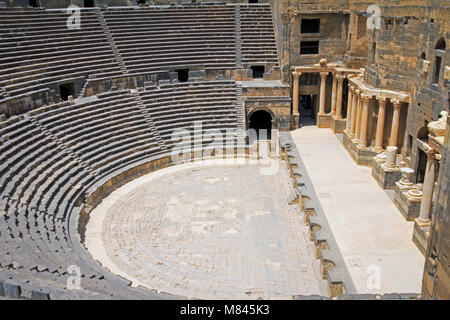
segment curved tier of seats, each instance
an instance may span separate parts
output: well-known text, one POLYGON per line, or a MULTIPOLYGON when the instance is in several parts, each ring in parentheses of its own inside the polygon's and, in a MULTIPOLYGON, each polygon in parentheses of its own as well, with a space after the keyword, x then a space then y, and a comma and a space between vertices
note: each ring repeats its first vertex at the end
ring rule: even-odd
POLYGON ((115 187, 112 182, 115 178, 127 173, 118 183, 123 183, 146 171, 133 172, 134 168, 155 159, 167 157, 173 147, 168 132, 173 129, 190 127, 193 120, 203 120, 203 128, 232 129, 237 132, 236 102, 237 96, 236 83, 232 81, 207 82, 167 83, 137 91, 133 90, 116 90, 90 97, 42 107, 19 116, 12 117, 0 123, 0 242, 0 282, 15 283, 27 292, 46 292, 53 299, 155 298, 166 298, 170 296, 139 288, 129 288, 129 282, 111 274, 91 259, 89 254, 82 248, 77 231, 80 212, 89 206, 87 199, 106 183, 110 189, 115 187), (82 290, 67 290, 67 282, 70 275, 67 268, 72 265, 79 266, 82 277, 82 290))
MULTIPOLYGON (((236 83, 231 81, 215 81, 213 82, 192 82, 187 85, 184 83, 172 84, 174 83, 162 84, 157 87, 150 87, 140 93, 141 98, 152 118, 153 122, 166 146, 170 149, 181 144, 172 139, 172 134, 176 133, 176 129, 186 129, 190 131, 190 139, 193 144, 199 133, 193 131, 201 129, 203 134, 211 133, 220 131, 223 136, 223 144, 226 138, 234 139, 236 134, 238 119, 238 111, 240 107, 237 103, 236 83), (225 137, 227 129, 231 133, 231 137, 225 137)), ((222 143, 219 140, 214 142, 222 143)), ((236 142, 233 140, 228 143, 236 142)), ((204 141, 205 146, 208 143, 204 141)))
POLYGON ((66 82, 83 81, 89 78, 104 79, 125 74, 148 74, 172 71, 178 69, 214 69, 218 70, 238 68, 236 58, 238 53, 244 63, 278 65, 277 51, 270 5, 239 5, 241 10, 236 10, 234 5, 191 5, 183 6, 147 7, 143 8, 129 7, 121 7, 82 9, 80 13, 80 28, 69 29, 71 13, 64 10, 0 9, 0 65, 0 102, 7 101, 12 97, 21 97, 51 89, 57 91, 57 85, 66 82), (240 27, 237 28, 236 12, 240 12, 240 27))
POLYGON ((100 78, 123 74, 115 58, 114 53, 97 16, 93 10, 83 10, 80 17, 81 29, 69 29, 66 22, 71 15, 62 10, 24 10, 0 9, 0 36, 2 40, 0 46, 0 86, 4 95, 11 96, 17 96, 41 89, 47 85, 80 77, 86 78, 90 75, 96 75, 100 78))
POLYGON ((252 5, 242 5, 240 10, 241 12, 241 40, 242 62, 251 64, 258 63, 267 63, 278 67, 278 59, 276 42, 272 17, 272 13, 270 5, 260 5, 256 6, 252 5))
POLYGON ((126 8, 108 8, 103 15, 116 45, 129 71, 139 73, 157 72, 178 67, 182 68, 199 66, 222 69, 227 68, 235 68, 235 9, 230 6, 189 6, 187 7, 145 8, 138 10, 126 8))

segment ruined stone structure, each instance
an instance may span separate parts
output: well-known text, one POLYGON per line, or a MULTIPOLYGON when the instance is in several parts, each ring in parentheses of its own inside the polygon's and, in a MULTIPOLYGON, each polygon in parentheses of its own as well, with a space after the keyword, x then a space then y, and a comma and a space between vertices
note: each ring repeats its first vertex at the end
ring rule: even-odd
POLYGON ((401 1, 393 3, 389 1, 336 1, 332 3, 322 2, 287 1, 273 1, 277 37, 279 41, 280 61, 283 79, 292 85, 293 117, 312 117, 318 127, 329 128, 336 133, 343 133, 343 144, 357 164, 372 167, 372 174, 382 188, 395 190, 394 202, 406 219, 415 221, 413 240, 421 251, 434 262, 427 262, 428 270, 424 278, 426 297, 449 298, 448 268, 438 269, 440 274, 436 275, 437 260, 447 266, 448 251, 445 222, 449 212, 442 204, 447 202, 441 192, 448 189, 443 158, 445 151, 445 131, 449 108, 448 100, 449 54, 448 43, 449 9, 445 1, 401 1), (442 239, 443 245, 430 249, 430 223, 434 214, 438 215, 433 228, 436 239, 442 239))
MULTIPOLYGON (((171 156, 178 154, 196 159, 207 150, 209 158, 248 158, 252 156, 245 132, 250 129, 296 130, 309 121, 342 137, 344 147, 358 165, 369 167, 380 187, 393 193, 393 201, 406 220, 414 221, 413 241, 426 258, 423 279, 422 297, 428 299, 450 299, 450 284, 448 266, 449 119, 449 7, 443 0, 409 1, 328 1, 276 0, 211 2, 207 1, 49 0, 0 0, 0 241, 0 295, 12 298, 52 299, 123 298, 173 299, 172 294, 130 286, 131 282, 105 269, 93 259, 83 245, 89 214, 114 190, 147 173, 176 164, 171 156), (83 290, 67 290, 67 278, 74 272, 83 278, 83 290), (194 135, 184 140, 183 131, 194 135)), ((270 150, 270 157, 281 157, 287 164, 294 191, 290 201, 308 225, 329 297, 346 298, 346 269, 325 217, 306 204, 312 197, 303 177, 307 175, 289 138, 282 137, 280 151, 270 150)), ((418 298, 407 293, 393 298, 418 298)), ((277 145, 279 137, 270 137, 277 145)))

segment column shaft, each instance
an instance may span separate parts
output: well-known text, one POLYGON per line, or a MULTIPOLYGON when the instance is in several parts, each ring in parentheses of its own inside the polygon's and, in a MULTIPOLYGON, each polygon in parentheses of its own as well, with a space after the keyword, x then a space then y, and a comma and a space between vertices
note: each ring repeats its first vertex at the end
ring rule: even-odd
POLYGON ((362 99, 362 103, 361 122, 360 128, 359 147, 361 148, 365 148, 367 143, 367 131, 368 125, 369 107, 370 97, 366 95, 365 95, 360 99, 362 99))
POLYGON ((325 114, 326 95, 326 78, 328 74, 328 72, 321 72, 320 75, 321 79, 320 90, 320 105, 319 114, 325 114))
POLYGON ((343 81, 345 77, 345 76, 338 74, 337 76, 336 74, 337 82, 337 88, 336 107, 336 116, 335 118, 339 120, 342 119, 342 99, 343 85, 343 81))
POLYGON ((374 148, 376 152, 380 152, 382 149, 383 136, 386 108, 387 99, 383 97, 379 99, 379 106, 377 123, 376 136, 375 148, 374 148))
POLYGON ((396 100, 392 100, 394 109, 392 123, 390 141, 390 145, 395 146, 397 146, 397 142, 399 127, 400 113, 401 103, 403 102, 396 100))
POLYGON ((354 88, 349 86, 348 89, 347 111, 346 116, 346 127, 345 131, 348 133, 349 133, 351 128, 352 112, 353 93, 354 88))
POLYGON ((354 137, 355 136, 356 126, 356 122, 359 96, 360 92, 357 88, 356 90, 354 90, 352 106, 351 126, 350 129, 350 137, 354 137))
POLYGON ((358 100, 357 112, 356 116, 355 131, 355 136, 354 141, 355 143, 359 143, 360 134, 361 124, 362 106, 362 95, 363 95, 362 93, 358 100))
POLYGON ((419 218, 419 222, 426 223, 430 221, 430 217, 432 208, 432 201, 434 189, 435 180, 436 172, 436 163, 434 155, 434 150, 430 150, 428 153, 428 159, 425 174, 423 188, 423 193, 422 197, 419 218))
POLYGON ((335 115, 336 111, 336 100, 337 92, 336 94, 337 88, 337 80, 335 75, 333 74, 332 73, 333 77, 332 89, 331 106, 331 110, 330 114, 333 116, 335 115))
POLYGON ((294 116, 299 115, 299 80, 300 74, 296 72, 293 72, 294 79, 293 90, 293 114, 294 116))

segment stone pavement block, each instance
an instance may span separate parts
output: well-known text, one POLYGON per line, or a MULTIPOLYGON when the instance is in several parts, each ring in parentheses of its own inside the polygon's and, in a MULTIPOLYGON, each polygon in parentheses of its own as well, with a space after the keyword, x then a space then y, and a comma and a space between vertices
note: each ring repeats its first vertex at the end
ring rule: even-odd
MULTIPOLYGON (((326 295, 325 282, 321 279, 318 268, 307 267, 319 262, 314 256, 307 227, 292 205, 288 204, 288 196, 293 189, 284 161, 279 164, 280 170, 274 175, 262 175, 260 165, 201 166, 193 164, 191 169, 183 169, 183 165, 166 169, 166 174, 148 175, 128 189, 126 185, 116 191, 124 195, 117 202, 108 202, 101 238, 108 255, 116 267, 125 272, 124 276, 144 286, 183 296, 201 298, 273 298, 301 294, 326 295)), ((97 214, 91 214, 91 223, 97 214)), ((103 265, 109 268, 107 262, 103 261, 103 265)))

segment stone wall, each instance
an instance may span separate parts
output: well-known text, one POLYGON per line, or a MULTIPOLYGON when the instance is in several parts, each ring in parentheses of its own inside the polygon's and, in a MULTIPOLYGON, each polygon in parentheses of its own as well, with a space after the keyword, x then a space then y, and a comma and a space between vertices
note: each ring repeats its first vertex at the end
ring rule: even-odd
POLYGON ((282 130, 289 130, 291 121, 291 102, 289 90, 289 87, 285 85, 276 85, 264 87, 257 87, 251 82, 244 82, 242 86, 242 98, 245 106, 246 122, 248 124, 251 114, 257 110, 263 110, 268 112, 272 118, 272 128, 282 130))
POLYGON ((449 144, 450 140, 450 116, 447 119, 447 129, 446 138, 442 155, 441 166, 434 198, 434 207, 432 217, 430 236, 426 253, 426 258, 422 284, 422 297, 425 299, 450 299, 450 272, 449 268, 450 238, 450 210, 449 206, 450 180, 450 148, 449 144))

